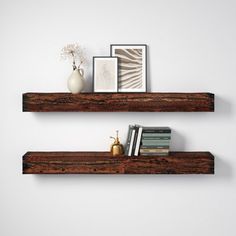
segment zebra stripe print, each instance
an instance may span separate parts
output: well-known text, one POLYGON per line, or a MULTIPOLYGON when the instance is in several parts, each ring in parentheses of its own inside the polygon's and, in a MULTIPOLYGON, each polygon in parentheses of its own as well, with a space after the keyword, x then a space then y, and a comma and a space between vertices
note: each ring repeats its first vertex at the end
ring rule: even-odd
POLYGON ((115 54, 119 59, 119 89, 129 89, 131 88, 138 89, 142 88, 143 84, 142 83, 142 52, 143 54, 142 49, 115 49, 115 54))

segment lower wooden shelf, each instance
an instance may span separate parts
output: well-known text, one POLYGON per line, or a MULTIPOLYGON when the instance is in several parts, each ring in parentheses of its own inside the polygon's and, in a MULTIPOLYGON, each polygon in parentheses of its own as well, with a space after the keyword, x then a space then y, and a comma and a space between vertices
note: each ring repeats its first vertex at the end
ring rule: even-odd
POLYGON ((214 156, 209 152, 170 152, 169 156, 163 157, 145 157, 141 156, 137 157, 125 157, 127 156, 112 157, 109 152, 27 152, 23 157, 23 174, 214 174, 214 156))

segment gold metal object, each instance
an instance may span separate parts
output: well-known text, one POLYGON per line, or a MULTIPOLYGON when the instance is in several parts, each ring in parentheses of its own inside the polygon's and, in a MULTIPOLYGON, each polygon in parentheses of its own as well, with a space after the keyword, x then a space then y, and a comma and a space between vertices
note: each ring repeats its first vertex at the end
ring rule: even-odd
POLYGON ((121 144, 119 140, 118 133, 119 131, 118 130, 116 131, 117 135, 116 138, 112 137, 109 137, 114 139, 114 142, 111 146, 111 150, 110 150, 112 155, 114 156, 118 156, 123 154, 124 153, 124 149, 122 144, 121 144))

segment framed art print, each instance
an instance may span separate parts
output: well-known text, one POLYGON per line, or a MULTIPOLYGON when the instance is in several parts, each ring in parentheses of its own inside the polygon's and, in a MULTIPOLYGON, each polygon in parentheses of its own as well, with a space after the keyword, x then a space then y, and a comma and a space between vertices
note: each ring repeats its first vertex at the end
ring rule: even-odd
POLYGON ((93 68, 94 92, 117 92, 118 88, 118 57, 93 57, 93 68))
POLYGON ((133 45, 129 44, 111 44, 111 56, 115 56, 118 57, 118 92, 147 92, 147 45, 143 44, 138 45, 136 44, 133 45))

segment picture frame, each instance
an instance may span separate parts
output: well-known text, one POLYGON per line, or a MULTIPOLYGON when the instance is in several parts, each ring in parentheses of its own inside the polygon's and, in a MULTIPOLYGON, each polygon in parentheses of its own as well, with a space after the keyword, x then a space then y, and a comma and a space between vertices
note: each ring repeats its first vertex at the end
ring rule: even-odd
POLYGON ((102 56, 94 56, 93 59, 93 91, 96 92, 117 92, 118 90, 118 57, 102 56))
POLYGON ((110 54, 113 58, 114 56, 118 57, 118 92, 147 92, 147 44, 110 44, 110 54))

